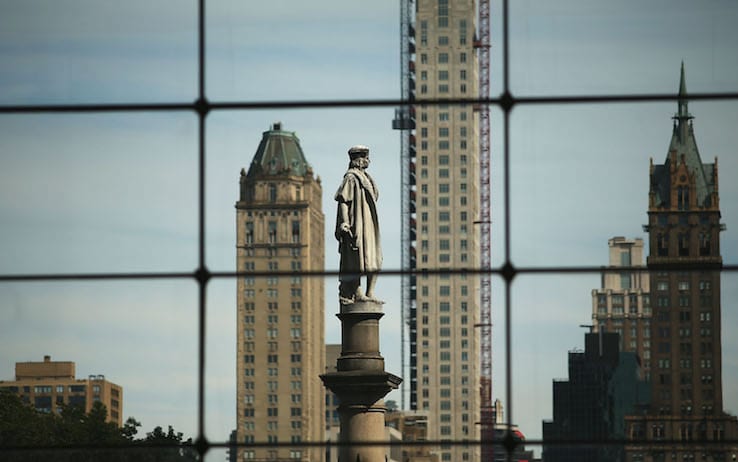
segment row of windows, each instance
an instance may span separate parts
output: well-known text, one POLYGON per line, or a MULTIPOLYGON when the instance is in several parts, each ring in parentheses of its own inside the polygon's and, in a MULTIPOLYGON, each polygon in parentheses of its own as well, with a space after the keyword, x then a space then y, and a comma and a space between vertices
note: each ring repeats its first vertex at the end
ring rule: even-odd
MULTIPOLYGON (((450 135, 449 127, 438 127, 438 136, 444 138, 448 138, 450 135)), ((439 155, 438 161, 440 165, 449 165, 449 155, 439 155)), ((459 136, 463 138, 467 137, 468 130, 466 126, 459 127, 459 136)), ((428 138, 428 127, 422 127, 420 131, 420 138, 428 138)), ((422 156, 421 161, 422 165, 427 165, 427 156, 422 156)), ((444 114, 448 113, 441 113, 444 114)))
MULTIPOLYGON (((445 285, 441 285, 437 287, 439 288, 438 292, 440 296, 450 296, 451 292, 451 286, 445 285)), ((468 296, 469 292, 467 284, 459 286, 460 290, 460 296, 468 296)), ((429 286, 421 286, 421 296, 429 296, 429 286)))
MULTIPOLYGON (((437 207, 450 207, 451 205, 449 196, 441 196, 437 198, 437 207)), ((459 207, 466 207, 468 204, 468 200, 467 196, 459 196, 459 207)), ((420 207, 429 207, 429 198, 425 196, 421 196, 420 201, 420 207)))
MULTIPOLYGON (((279 295, 279 290, 274 288, 264 289, 264 292, 268 298, 277 298, 279 295)), ((302 288, 290 288, 290 297, 302 297, 302 288)), ((244 294, 245 298, 254 298, 256 295, 256 289, 244 289, 244 294)))
MULTIPOLYGON (((437 76, 437 80, 442 81, 449 81, 449 70, 439 70, 437 76)), ((467 80, 467 69, 459 69, 459 80, 467 80)), ((424 70, 420 72, 420 80, 424 81, 428 80, 428 72, 424 70)), ((446 120, 442 118, 441 121, 446 120)))
MULTIPOLYGON (((48 385, 40 385, 32 387, 35 394, 51 394, 53 390, 57 394, 63 394, 67 388, 69 393, 83 393, 87 390, 85 385, 70 385, 68 388, 63 385, 58 385, 54 386, 48 385)), ((6 389, 14 393, 20 392, 22 387, 14 386, 8 386, 4 387, 0 387, 0 389, 6 389)), ((93 392, 98 395, 102 389, 99 385, 93 385, 93 392)), ((31 393, 31 386, 23 386, 22 391, 25 393, 31 393)), ((116 392, 118 390, 112 390, 116 392)))
MULTIPOLYGON (((279 425, 278 421, 268 421, 266 427, 267 431, 274 432, 279 430, 279 425)), ((243 429, 246 431, 252 431, 256 430, 256 423, 252 421, 243 421, 243 429)), ((302 422, 299 420, 290 421, 290 427, 293 431, 298 430, 302 428, 302 422)))
MULTIPOLYGON (((256 403, 256 396, 253 394, 245 394, 243 400, 244 404, 250 405, 256 403)), ((290 400, 292 404, 298 404, 302 403, 302 394, 290 394, 290 400)), ((267 402, 270 404, 276 404, 279 402, 278 395, 274 394, 267 394, 267 402)))
MULTIPOLYGON (((438 329, 438 335, 441 337, 451 337, 451 329, 449 328, 443 327, 438 329)), ((458 331, 461 337, 468 337, 468 328, 460 328, 458 331)), ((429 337, 429 328, 422 328, 420 332, 422 337, 429 337)))
MULTIPOLYGON (((267 342, 268 352, 275 352, 279 351, 279 344, 285 342, 271 341, 267 342)), ((302 352, 302 341, 291 341, 289 343, 291 347, 291 352, 302 352)), ((250 352, 255 352, 255 342, 251 341, 245 341, 244 344, 245 351, 250 352)))
MULTIPOLYGON (((265 278, 266 283, 271 286, 279 284, 280 278, 276 276, 269 276, 265 278)), ((245 285, 250 286, 256 285, 256 278, 252 276, 247 276, 242 278, 245 285)), ((293 285, 297 285, 301 284, 301 276, 290 276, 290 283, 293 285)))
MULTIPOLYGON (((244 264, 244 271, 256 271, 256 265, 254 261, 245 261, 244 264)), ((268 271, 279 271, 279 262, 275 261, 268 261, 268 271)), ((291 270, 297 272, 302 270, 301 261, 291 261, 291 270)))
MULTIPOLYGON (((286 250, 280 249, 276 247, 267 247, 263 249, 257 249, 253 247, 247 247, 243 249, 244 256, 251 257, 264 256, 270 258, 276 258, 283 255, 288 255, 295 258, 300 257, 302 252, 301 247, 290 247, 286 250)), ((251 269, 246 269, 247 272, 251 269)))
MULTIPOLYGON (((438 308, 440 312, 450 312, 450 302, 440 302, 438 308)), ((460 312, 468 312, 468 302, 462 300, 458 305, 460 312)), ((421 313, 429 313, 429 303, 424 301, 421 305, 421 313)))
MULTIPOLYGON (((679 368, 684 369, 692 369, 692 360, 689 358, 684 358, 679 360, 679 368)), ((663 359, 659 359, 657 363, 660 369, 671 369, 671 360, 667 358, 663 359)), ((703 369, 712 369, 712 364, 711 359, 701 359, 699 362, 699 367, 703 369)))
MULTIPOLYGON (((439 324, 444 325, 450 325, 451 321, 449 316, 439 316, 439 324)), ((464 325, 468 324, 468 316, 464 315, 459 319, 460 324, 464 325)), ((429 321, 429 316, 422 316, 420 324, 427 325, 429 321)))
MULTIPOLYGON (((707 280, 703 280, 699 282, 699 292, 711 291, 711 281, 707 280)), ((656 286, 657 291, 669 291, 669 281, 657 281, 656 286)), ((677 286, 679 291, 690 291, 690 281, 678 281, 677 286)))
MULTIPOLYGON (((438 150, 449 150, 451 149, 449 141, 445 140, 440 140, 438 143, 438 150)), ((459 141, 459 149, 466 150, 468 145, 467 140, 463 139, 459 141)), ((422 140, 420 146, 421 151, 426 151, 429 149, 427 140, 422 140)), ((426 176, 427 178, 427 171, 426 176)))
MULTIPOLYGON (((450 62, 450 58, 451 54, 447 52, 441 52, 436 55, 436 60, 437 64, 447 64, 450 62)), ((458 63, 463 64, 467 63, 468 56, 466 52, 460 52, 458 55, 458 63)), ((420 53, 420 64, 429 64, 429 57, 427 53, 420 53)))
MULTIPOLYGON (((267 322, 270 324, 277 324, 279 319, 278 315, 274 314, 268 314, 267 317, 267 322)), ((299 324, 303 321, 301 315, 290 315, 290 322, 294 324, 299 324)), ((244 324, 255 324, 255 315, 244 315, 244 324)))
MULTIPOLYGON (((256 304, 253 302, 245 302, 244 307, 245 311, 249 312, 255 310, 256 304)), ((301 302, 297 301, 294 301, 290 303, 292 311, 301 311, 301 302)), ((267 305, 269 311, 278 311, 278 302, 268 302, 267 305)))
MULTIPOLYGON (((243 460, 252 460, 256 458, 256 452, 253 450, 245 450, 243 453, 243 460)), ((289 458, 292 459, 302 459, 302 450, 290 450, 289 453, 290 453, 289 458)), ((267 452, 270 454, 268 458, 270 460, 277 460, 278 456, 277 455, 277 451, 271 450, 267 452)))
MULTIPOLYGON (((451 405, 451 401, 447 400, 439 400, 439 406, 442 411, 449 411, 452 409, 451 405)), ((468 401, 461 401, 461 410, 469 410, 470 406, 468 401)), ((427 401, 423 401, 421 406, 422 410, 430 410, 430 403, 427 401)))
MULTIPOLYGON (((275 339, 279 338, 279 329, 275 327, 270 327, 265 330, 266 332, 267 338, 275 339)), ((244 337, 247 339, 252 339, 256 337, 256 329, 252 328, 244 328, 244 337)), ((289 333, 291 338, 301 338, 301 328, 290 328, 289 333)))
MULTIPOLYGON (((279 368, 275 367, 268 367, 267 370, 267 376, 274 377, 279 376, 279 368)), ((290 376, 302 376, 302 369, 299 367, 290 367, 290 376)), ((255 368, 244 368, 244 376, 253 377, 257 376, 255 368)), ((260 371, 260 375, 263 374, 263 371, 260 371)))
MULTIPOLYGON (((450 93, 449 84, 439 84, 437 92, 443 94, 450 93)), ((467 93, 467 84, 463 83, 459 85, 459 92, 463 94, 467 93)), ((425 84, 421 84, 420 89, 420 94, 428 94, 428 86, 425 84)))
MULTIPOLYGON (((451 221, 451 211, 438 211, 437 218, 438 222, 447 222, 451 221)), ((469 219, 469 213, 466 211, 459 211, 459 220, 462 222, 467 222, 469 219)), ((420 217, 420 222, 428 222, 429 218, 429 212, 421 212, 420 217)))
MULTIPOLYGON (((446 122, 450 121, 450 114, 448 111, 438 112, 438 120, 441 122, 446 122)), ((420 122, 428 122, 429 118, 427 112, 424 111, 420 113, 420 122)), ((467 111, 460 111, 459 114, 459 121, 467 121, 468 115, 467 111)), ((465 73, 465 71, 461 71, 465 73)))
MULTIPOLYGON (((656 298, 656 302, 657 307, 662 308, 667 308, 675 305, 671 303, 671 302, 668 296, 659 296, 656 298)), ((699 303, 701 307, 711 307, 713 299, 711 295, 699 295, 699 303)), ((685 307, 690 307, 690 299, 688 295, 682 295, 677 298, 678 306, 685 307)))
MULTIPOLYGON (((278 363, 279 359, 278 355, 274 354, 268 354, 267 357, 267 363, 278 363)), ((255 355, 249 354, 244 355, 244 363, 255 363, 255 355)), ((290 354, 290 362, 301 362, 301 354, 290 354)))
MULTIPOLYGON (((278 242, 278 221, 267 221, 267 227, 266 232, 267 242, 273 244, 278 242)), ((255 223, 250 221, 245 223, 245 244, 255 244, 255 223)), ((300 243, 300 233, 301 223, 298 219, 291 222, 290 243, 300 243)))
MULTIPOLYGON (((267 387, 269 392, 274 392, 278 391, 279 387, 279 382, 274 380, 266 381, 267 387)), ((302 382, 298 380, 297 381, 293 380, 294 381, 290 381, 290 390, 294 391, 298 391, 302 390, 302 382)), ((245 381, 244 384, 244 389, 250 391, 255 390, 255 382, 251 381, 245 381)))
MULTIPOLYGON (((677 245, 675 249, 670 249, 669 240, 669 235, 664 233, 658 233, 656 237, 657 256, 690 256, 690 232, 677 233, 677 245)), ((698 246, 697 250, 699 256, 711 256, 711 238, 709 232, 701 232, 698 236, 698 246)))

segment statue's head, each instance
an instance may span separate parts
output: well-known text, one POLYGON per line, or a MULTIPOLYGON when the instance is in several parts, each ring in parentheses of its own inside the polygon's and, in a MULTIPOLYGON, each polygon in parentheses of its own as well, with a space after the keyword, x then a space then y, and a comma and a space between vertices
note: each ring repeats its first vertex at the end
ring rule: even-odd
POLYGON ((368 167, 369 163, 369 147, 362 145, 355 145, 348 150, 348 154, 350 158, 350 167, 357 168, 364 168, 368 167))

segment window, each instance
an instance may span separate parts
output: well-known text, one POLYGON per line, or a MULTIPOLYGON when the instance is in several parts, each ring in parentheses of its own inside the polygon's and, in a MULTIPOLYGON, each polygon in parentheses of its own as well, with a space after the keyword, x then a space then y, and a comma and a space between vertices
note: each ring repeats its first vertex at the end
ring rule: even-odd
POLYGON ((448 53, 439 53, 438 58, 438 63, 448 63, 448 53))
POLYGON ((245 241, 246 244, 253 244, 254 240, 254 226, 253 222, 246 222, 245 241))
POLYGON ((277 241, 277 222, 275 221, 269 221, 268 224, 268 242, 271 243, 276 243, 277 241))

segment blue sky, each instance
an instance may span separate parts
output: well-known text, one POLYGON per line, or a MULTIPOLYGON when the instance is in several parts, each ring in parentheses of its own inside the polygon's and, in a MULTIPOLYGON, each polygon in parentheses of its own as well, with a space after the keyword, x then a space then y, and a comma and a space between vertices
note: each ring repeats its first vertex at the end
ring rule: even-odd
MULTIPOLYGON (((190 112, 0 116, 0 274, 25 274, 56 272, 190 271, 197 266, 197 118, 190 112)), ((518 266, 605 265, 608 237, 646 237, 640 226, 646 221, 649 158, 665 160, 676 103, 655 103, 516 107, 511 114, 511 261, 518 266)), ((0 287, 0 378, 12 378, 14 362, 52 357, 77 362, 78 376, 101 373, 125 388, 125 414, 136 416, 147 427, 170 424, 190 435, 196 433, 196 285, 190 280, 149 281, 1 283, 0 287)), ((609 2, 520 0, 511 3, 510 80, 514 95, 676 92, 681 60, 685 61, 689 92, 738 91, 738 6, 728 1, 609 2)), ((0 104, 191 101, 196 98, 196 14, 194 2, 6 1, 0 1, 0 104)), ((392 1, 358 2, 281 0, 255 4, 223 0, 207 3, 207 95, 210 100, 258 101, 399 97, 398 5, 392 1)), ((323 181, 327 228, 332 227, 333 193, 344 170, 346 147, 359 143, 372 147, 372 171, 381 189, 380 208, 386 268, 399 268, 399 134, 391 130, 392 108, 213 111, 207 118, 207 264, 211 270, 233 270, 238 172, 249 164, 263 132, 274 120, 297 132, 309 161, 323 181)), ((540 437, 541 420, 551 417, 551 379, 566 376, 566 350, 583 345, 581 324, 590 321, 591 289, 599 285, 599 276, 520 276, 512 286, 513 417, 528 437, 540 437)), ((235 423, 235 281, 215 280, 208 287, 207 436, 222 440, 235 423)), ((724 262, 738 263, 738 186, 735 182, 738 103, 701 101, 690 103, 703 162, 719 156, 724 262)), ((727 409, 738 413, 738 341, 724 333, 738 324, 738 274, 723 275, 724 397, 727 409)), ((492 165, 493 265, 503 264, 502 114, 492 108, 492 165)), ((387 301, 382 343, 388 370, 399 373, 399 280, 385 276, 377 290, 387 301)), ((504 400, 504 290, 497 279, 493 284, 494 352, 494 395, 504 400)), ((500 4, 492 1, 492 96, 502 90, 500 4)), ((331 304, 326 307, 327 341, 339 342, 338 324, 331 304)), ((337 268, 333 237, 326 233, 327 269, 337 268)), ((325 281, 329 301, 336 281, 325 281)))

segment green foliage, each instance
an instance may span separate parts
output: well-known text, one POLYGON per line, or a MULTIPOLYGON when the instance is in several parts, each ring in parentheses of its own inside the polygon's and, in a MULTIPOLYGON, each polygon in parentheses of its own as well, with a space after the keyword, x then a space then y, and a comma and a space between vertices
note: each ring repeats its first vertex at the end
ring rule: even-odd
POLYGON ((122 427, 107 421, 107 410, 102 403, 96 402, 88 414, 78 406, 64 406, 60 415, 40 412, 22 401, 16 394, 0 390, 0 460, 10 462, 91 462, 95 461, 126 462, 182 462, 199 460, 190 440, 183 441, 183 435, 169 426, 167 433, 159 426, 142 438, 136 439, 140 423, 130 416, 122 427))

